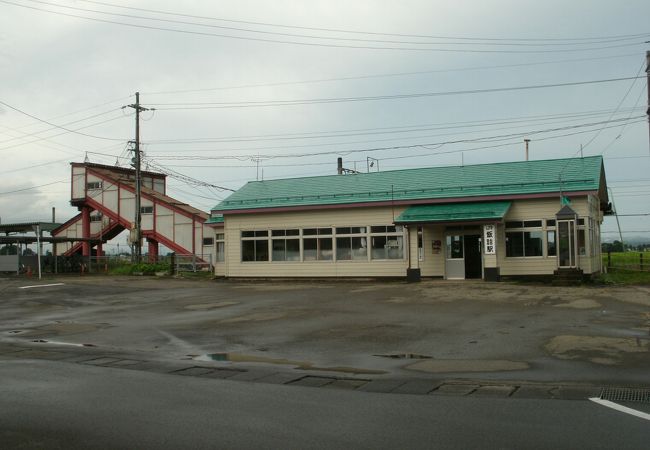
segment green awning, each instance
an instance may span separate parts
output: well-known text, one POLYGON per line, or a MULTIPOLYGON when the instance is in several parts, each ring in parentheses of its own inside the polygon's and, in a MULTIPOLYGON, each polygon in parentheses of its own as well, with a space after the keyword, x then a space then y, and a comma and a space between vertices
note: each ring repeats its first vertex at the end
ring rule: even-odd
POLYGON ((508 211, 511 205, 511 201, 496 201, 494 202, 466 203, 458 203, 419 205, 411 206, 396 219, 394 223, 423 223, 477 221, 501 220, 508 211))
POLYGON ((209 225, 210 224, 222 224, 224 223, 224 219, 223 215, 212 215, 212 216, 208 218, 208 219, 205 223, 209 225))

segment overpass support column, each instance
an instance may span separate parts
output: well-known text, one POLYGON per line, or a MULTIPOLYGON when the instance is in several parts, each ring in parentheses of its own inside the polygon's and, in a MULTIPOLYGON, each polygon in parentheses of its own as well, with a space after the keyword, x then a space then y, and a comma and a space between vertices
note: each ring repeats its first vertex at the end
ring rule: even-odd
POLYGON ((159 244, 157 241, 148 238, 147 240, 148 246, 148 259, 150 263, 155 263, 158 261, 159 249, 159 244))
MULTIPOLYGON (((91 208, 87 206, 82 206, 82 238, 90 238, 90 216, 91 208)), ((82 244, 82 256, 86 257, 90 256, 90 251, 91 247, 89 242, 85 241, 82 244)))

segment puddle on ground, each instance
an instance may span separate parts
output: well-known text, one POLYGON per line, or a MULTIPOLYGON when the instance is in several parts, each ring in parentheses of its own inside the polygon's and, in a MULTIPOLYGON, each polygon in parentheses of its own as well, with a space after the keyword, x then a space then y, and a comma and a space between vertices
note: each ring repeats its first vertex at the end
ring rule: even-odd
POLYGON ((570 360, 575 359, 585 359, 597 364, 613 365, 622 363, 624 359, 634 354, 645 353, 650 352, 650 342, 645 336, 624 337, 587 336, 565 335, 553 337, 545 346, 545 349, 553 356, 560 359, 570 360))
POLYGON ((555 307, 563 308, 582 309, 592 309, 601 307, 602 305, 596 301, 591 299, 578 299, 567 303, 563 303, 552 305, 555 307))
POLYGON ((235 353, 211 353, 213 354, 195 355, 189 355, 193 360, 202 361, 231 362, 244 362, 295 366, 296 369, 306 370, 351 373, 354 374, 383 374, 387 371, 347 367, 322 367, 314 366, 312 362, 291 360, 282 358, 272 358, 263 356, 247 355, 235 353))
POLYGON ((194 304, 185 306, 184 309, 191 310, 196 310, 200 311, 205 310, 221 308, 236 305, 240 302, 230 301, 223 301, 221 302, 212 303, 194 304))
POLYGON ((390 354, 378 354, 372 356, 387 358, 398 359, 431 359, 432 357, 431 356, 412 353, 394 353, 390 354))
POLYGON ((30 342, 39 343, 46 343, 56 345, 74 346, 79 347, 95 347, 95 345, 93 344, 81 343, 83 344, 57 341, 53 341, 42 339, 35 339, 30 342))
POLYGON ((506 371, 525 370, 529 368, 528 364, 522 361, 500 360, 473 360, 451 359, 444 360, 436 359, 430 359, 417 362, 405 367, 406 369, 430 373, 474 372, 497 372, 506 371))

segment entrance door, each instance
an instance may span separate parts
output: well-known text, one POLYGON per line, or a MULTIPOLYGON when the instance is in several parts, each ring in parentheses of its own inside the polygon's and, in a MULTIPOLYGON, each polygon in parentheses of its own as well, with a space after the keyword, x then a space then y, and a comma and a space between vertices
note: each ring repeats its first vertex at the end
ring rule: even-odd
POLYGON ((465 279, 464 245, 463 244, 464 240, 462 235, 448 235, 446 238, 446 261, 445 265, 446 269, 446 279, 465 279))
POLYGON ((464 251, 465 255, 464 262, 465 278, 469 279, 472 278, 482 278, 481 242, 480 235, 464 235, 464 251))
POLYGON ((575 220, 565 220, 557 222, 558 232, 558 267, 576 267, 575 233, 575 220))

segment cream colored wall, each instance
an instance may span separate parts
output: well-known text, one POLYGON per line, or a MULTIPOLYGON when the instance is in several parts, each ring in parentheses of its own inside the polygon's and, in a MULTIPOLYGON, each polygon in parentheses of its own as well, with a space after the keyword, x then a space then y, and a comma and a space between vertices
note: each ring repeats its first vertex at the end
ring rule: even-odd
POLYGON ((421 271, 421 275, 427 277, 443 277, 445 273, 445 269, 444 265, 445 261, 444 254, 444 226, 440 225, 425 225, 423 229, 423 259, 420 263, 421 271), (433 242, 437 240, 441 242, 439 253, 433 253, 433 242))
POLYGON ((358 208, 268 214, 225 215, 225 275, 231 277, 326 277, 405 276, 408 263, 406 259, 382 261, 332 261, 242 262, 240 236, 241 230, 254 230, 300 228, 390 225, 393 221, 405 208, 401 207, 392 208, 388 207, 358 208))
POLYGON ((85 167, 73 167, 72 170, 72 199, 81 199, 85 197, 85 167))

